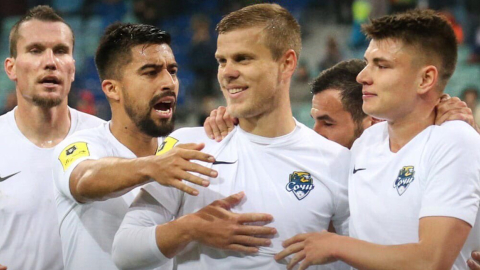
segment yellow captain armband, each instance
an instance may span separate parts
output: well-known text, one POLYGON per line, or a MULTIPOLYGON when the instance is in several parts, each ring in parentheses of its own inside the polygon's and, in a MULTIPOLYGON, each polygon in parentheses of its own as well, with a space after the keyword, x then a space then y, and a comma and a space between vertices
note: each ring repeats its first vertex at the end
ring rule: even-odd
POLYGON ((58 158, 63 167, 64 171, 76 160, 82 157, 86 157, 90 156, 90 154, 86 142, 77 142, 72 144, 71 144, 64 148, 60 154, 58 158))
POLYGON ((160 155, 165 153, 172 149, 176 144, 177 144, 178 140, 172 137, 167 137, 163 142, 158 148, 156 152, 156 155, 160 155))

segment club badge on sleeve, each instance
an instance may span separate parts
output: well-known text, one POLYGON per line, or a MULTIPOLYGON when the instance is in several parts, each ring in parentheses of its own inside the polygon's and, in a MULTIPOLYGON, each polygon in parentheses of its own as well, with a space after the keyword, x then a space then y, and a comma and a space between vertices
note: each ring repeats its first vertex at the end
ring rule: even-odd
POLYGON ((170 136, 166 138, 165 139, 162 144, 158 147, 156 154, 156 155, 160 155, 165 153, 170 150, 177 144, 178 140, 170 136))
POLYGON ((63 167, 64 171, 66 171, 69 166, 75 161, 80 158, 90 156, 89 150, 86 142, 77 142, 69 145, 63 149, 58 158, 63 167))
POLYGON ((310 191, 314 189, 313 180, 309 172, 304 172, 294 171, 289 177, 289 182, 286 186, 286 191, 291 192, 295 195, 298 200, 301 200, 305 198, 310 192, 310 191))

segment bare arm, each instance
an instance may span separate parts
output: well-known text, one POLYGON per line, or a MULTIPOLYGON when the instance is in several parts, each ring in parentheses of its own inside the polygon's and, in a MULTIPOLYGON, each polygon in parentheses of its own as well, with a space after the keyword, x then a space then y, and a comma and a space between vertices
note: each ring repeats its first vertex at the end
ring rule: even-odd
POLYGON ((326 232, 298 235, 285 241, 284 246, 287 247, 274 258, 279 260, 291 254, 296 253, 287 268, 291 270, 295 264, 300 263, 300 270, 306 269, 309 265, 330 263, 337 260, 341 260, 358 269, 385 270, 410 269, 427 269, 446 270, 451 268, 463 245, 471 229, 469 224, 459 219, 447 217, 425 217, 420 220, 419 237, 419 242, 417 243, 389 246, 375 244, 344 236, 340 236, 326 232))
POLYGON ((213 162, 214 158, 210 155, 197 151, 203 149, 203 144, 184 144, 186 145, 176 147, 162 155, 130 159, 111 157, 102 158, 97 160, 86 160, 78 164, 73 170, 70 176, 69 183, 70 191, 73 197, 79 202, 83 203, 91 201, 105 200, 123 195, 138 186, 146 183, 150 181, 156 181, 163 185, 177 188, 192 195, 197 195, 198 191, 181 182, 182 179, 203 186, 208 186, 209 182, 188 172, 196 172, 209 177, 217 177, 217 172, 213 170, 191 162, 190 160, 198 160, 208 162, 213 162))

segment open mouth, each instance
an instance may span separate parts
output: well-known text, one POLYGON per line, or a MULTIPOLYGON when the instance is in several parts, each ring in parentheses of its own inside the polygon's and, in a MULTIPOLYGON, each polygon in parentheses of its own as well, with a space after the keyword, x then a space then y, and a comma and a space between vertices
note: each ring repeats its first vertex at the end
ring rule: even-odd
POLYGON ((162 115, 164 115, 166 116, 171 114, 175 105, 175 100, 172 98, 167 98, 169 99, 165 99, 161 100, 154 105, 153 107, 155 111, 162 115))
POLYGON ((57 85, 61 83, 61 82, 57 77, 53 76, 49 76, 42 78, 39 82, 43 84, 52 84, 57 85))

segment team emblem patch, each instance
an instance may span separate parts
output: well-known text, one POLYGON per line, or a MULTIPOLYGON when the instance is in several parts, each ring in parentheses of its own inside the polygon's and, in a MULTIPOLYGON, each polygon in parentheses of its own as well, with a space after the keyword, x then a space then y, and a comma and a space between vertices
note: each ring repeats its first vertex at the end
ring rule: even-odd
POLYGON ((295 195, 298 200, 301 200, 307 196, 310 192, 310 191, 314 189, 313 180, 309 172, 300 172, 296 171, 289 175, 289 182, 286 186, 286 191, 291 192, 295 195))
POLYGON ((167 137, 163 142, 158 148, 156 154, 156 155, 160 155, 165 153, 170 150, 175 146, 178 141, 178 140, 172 137, 167 137))
POLYGON ((397 191, 400 196, 404 193, 409 186, 414 180, 414 176, 415 172, 414 170, 414 166, 404 166, 400 171, 398 176, 396 180, 395 179, 394 187, 397 191))
POLYGON ((64 171, 76 160, 82 157, 90 156, 89 151, 87 145, 87 143, 83 142, 77 142, 67 146, 67 147, 63 149, 58 158, 61 163, 63 167, 64 171))

